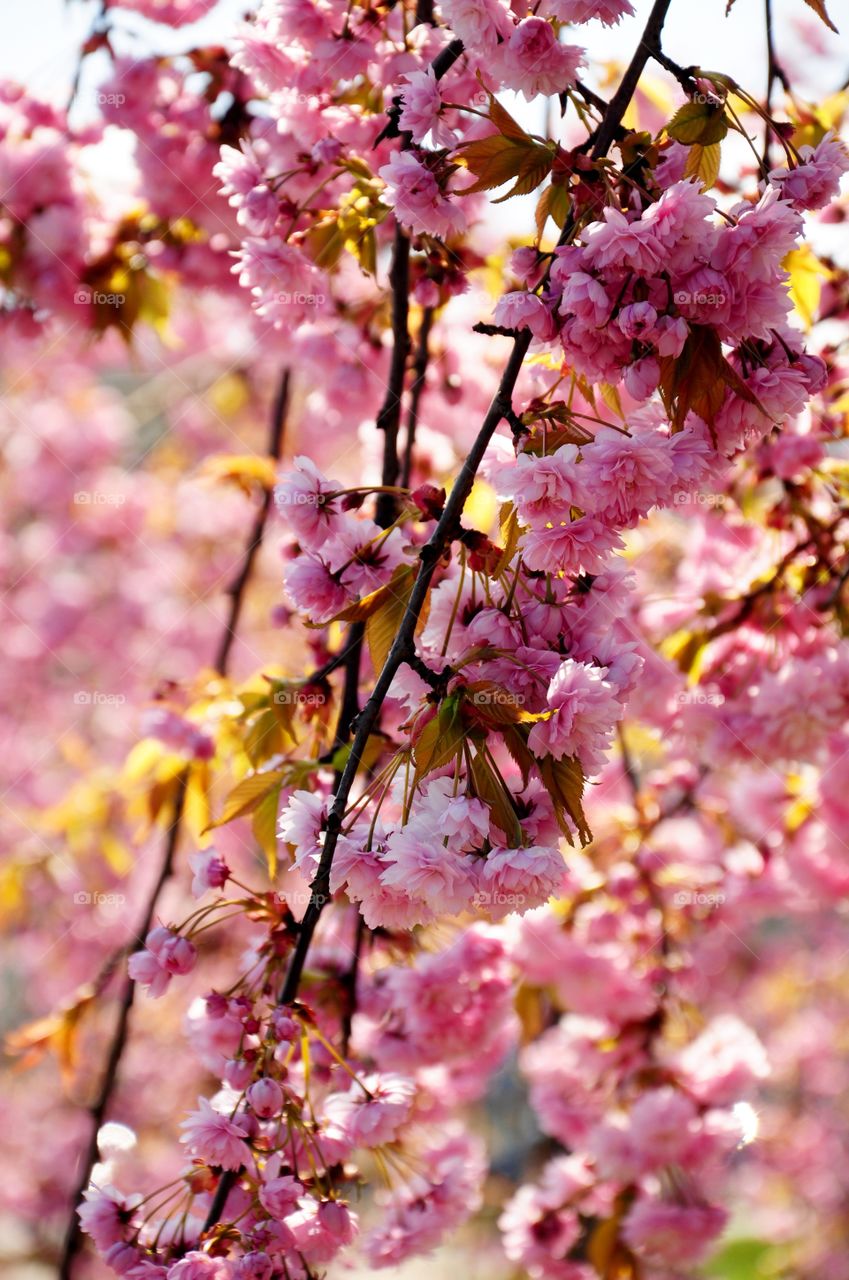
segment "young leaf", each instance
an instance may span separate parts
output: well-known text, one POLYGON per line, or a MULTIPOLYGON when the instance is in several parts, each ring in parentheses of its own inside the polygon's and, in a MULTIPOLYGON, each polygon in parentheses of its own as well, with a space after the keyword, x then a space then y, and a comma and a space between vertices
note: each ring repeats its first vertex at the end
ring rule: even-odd
POLYGON ((689 145, 698 143, 707 146, 720 142, 728 133, 728 124, 721 104, 709 102, 694 102, 686 103, 678 109, 667 127, 667 134, 678 142, 689 145))
POLYGON ((388 590, 377 609, 372 612, 366 621, 365 633, 370 655, 375 672, 381 672, 404 617, 416 574, 415 570, 409 566, 403 566, 396 573, 388 585, 393 590, 388 590))
POLYGON ((566 757, 560 761, 548 756, 536 761, 539 774, 553 802, 558 823, 565 836, 572 844, 572 831, 563 818, 564 811, 570 816, 583 846, 592 841, 592 833, 587 823, 582 804, 584 777, 579 761, 575 758, 566 757))
POLYGON ((499 133, 464 144, 459 150, 459 157, 477 180, 473 185, 465 188, 464 194, 486 191, 500 186, 519 175, 528 152, 528 146, 533 147, 537 145, 528 139, 527 143, 520 143, 504 137, 499 133))
POLYGON ((278 780, 262 799, 253 812, 252 829, 256 841, 265 854, 269 879, 273 883, 277 873, 277 821, 280 798, 281 782, 278 780))
POLYGON ((242 780, 228 795, 221 816, 206 829, 211 829, 225 825, 237 818, 254 812, 271 792, 278 794, 283 776, 282 771, 271 771, 252 774, 242 780))
POLYGON ((717 142, 709 145, 696 143, 691 146, 684 172, 684 178, 697 177, 701 180, 703 189, 707 190, 715 184, 719 174, 721 155, 721 144, 717 142))
POLYGON ((492 820, 505 834, 509 847, 519 847, 522 842, 522 831, 512 797, 485 757, 476 752, 471 755, 471 778, 476 796, 489 807, 492 820))

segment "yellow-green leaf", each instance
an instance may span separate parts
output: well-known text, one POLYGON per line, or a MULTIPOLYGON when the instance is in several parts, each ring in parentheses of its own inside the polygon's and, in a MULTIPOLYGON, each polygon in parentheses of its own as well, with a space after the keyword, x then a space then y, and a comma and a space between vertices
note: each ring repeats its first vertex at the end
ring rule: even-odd
POLYGON ((719 174, 721 155, 721 144, 717 142, 709 145, 698 143, 692 145, 689 152, 683 176, 687 178, 698 177, 701 181, 703 189, 707 190, 715 184, 719 174))
POLYGON ((694 101, 683 104, 675 114, 667 127, 667 134, 678 142, 688 145, 699 143, 705 147, 721 141, 728 133, 728 125, 722 105, 707 101, 699 102, 694 101))
POLYGON ((560 828, 571 844, 572 833, 563 816, 564 812, 570 816, 583 846, 588 844, 593 838, 585 816, 582 803, 584 780, 583 771, 577 758, 565 757, 560 761, 548 756, 537 761, 537 767, 541 778, 552 799, 560 828))
POLYGON ((274 882, 277 871, 277 821, 279 805, 280 782, 279 780, 263 798, 253 812, 252 829, 254 836, 265 855, 270 882, 274 882))
POLYGON ((242 780, 229 794, 225 802, 222 814, 208 829, 222 826, 238 818, 254 812, 271 792, 278 793, 283 777, 282 771, 270 771, 252 774, 242 780))
POLYGON ((370 655, 375 672, 380 672, 384 666, 405 614, 415 577, 415 570, 405 565, 393 578, 380 605, 366 620, 365 633, 370 655))
POLYGON ((819 308, 823 282, 831 278, 833 274, 815 255, 806 243, 786 255, 783 265, 789 276, 789 290, 795 309, 806 329, 811 330, 819 308))

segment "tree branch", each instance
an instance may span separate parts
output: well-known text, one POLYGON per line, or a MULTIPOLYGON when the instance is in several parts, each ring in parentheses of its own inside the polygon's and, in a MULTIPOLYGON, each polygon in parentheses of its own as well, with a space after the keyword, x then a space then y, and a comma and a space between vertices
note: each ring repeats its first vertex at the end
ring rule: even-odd
MULTIPOLYGON (((71 1280, 82 1242, 82 1236, 76 1210, 90 1181, 91 1172, 98 1158, 98 1132, 107 1114, 118 1080, 119 1069, 129 1037, 131 1013, 137 984, 125 976, 116 1021, 108 1047, 103 1075, 95 1100, 89 1108, 91 1131, 80 1174, 73 1196, 70 1216, 58 1270, 58 1280, 71 1280)), ((269 488, 264 493, 245 548, 241 568, 228 590, 231 601, 227 620, 213 665, 220 676, 226 675, 245 593, 262 539, 273 495, 269 488)), ((164 886, 171 877, 182 824, 188 780, 188 767, 180 776, 174 800, 174 809, 166 837, 159 872, 149 894, 134 938, 142 941, 150 929, 164 886)), ((290 373, 287 368, 282 375, 271 417, 268 455, 278 459, 281 454, 289 396, 290 373)), ((122 956, 132 948, 131 943, 121 949, 122 956)))
POLYGON ((424 389, 429 359, 429 340, 434 317, 434 308, 428 306, 424 311, 418 337, 417 347, 413 367, 413 380, 410 392, 405 448, 400 483, 403 488, 409 488, 411 478, 413 454, 421 399, 424 389))
MULTIPOLYGON (((330 897, 330 874, 348 802, 372 730, 376 725, 388 691, 401 664, 415 657, 415 633, 436 568, 460 529, 460 519, 486 449, 511 402, 514 390, 532 339, 530 331, 524 328, 513 337, 513 346, 496 390, 477 436, 459 472, 431 538, 420 551, 418 572, 401 623, 381 672, 357 721, 351 748, 325 824, 325 837, 318 868, 310 887, 310 898, 279 996, 279 1004, 289 1004, 296 998, 311 942, 323 910, 330 897)), ((593 146, 593 158, 604 156, 615 137, 646 63, 659 46, 661 31, 672 0, 656 0, 639 46, 612 101, 608 107, 593 146)), ((207 1231, 221 1218, 228 1196, 240 1173, 229 1171, 222 1173, 203 1229, 207 1231)), ((435 71, 438 79, 463 52, 462 42, 456 40, 443 51, 441 68, 435 71)), ((389 109, 390 123, 380 137, 399 136, 397 117, 400 113, 400 99, 389 109)), ((559 238, 563 244, 572 231, 568 219, 559 238)))

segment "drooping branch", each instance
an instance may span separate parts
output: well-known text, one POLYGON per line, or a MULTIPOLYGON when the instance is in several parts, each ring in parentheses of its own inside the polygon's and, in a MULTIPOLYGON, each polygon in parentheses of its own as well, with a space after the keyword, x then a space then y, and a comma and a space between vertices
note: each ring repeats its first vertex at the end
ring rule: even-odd
POLYGON ((434 317, 434 309, 428 306, 424 311, 419 331, 413 367, 413 380, 410 391, 405 447, 400 483, 403 488, 409 488, 412 471, 413 453, 419 417, 420 406, 430 358, 429 347, 429 340, 434 317))
POLYGON ((376 429, 384 433, 383 460, 381 482, 383 490, 378 496, 376 510, 376 521, 383 528, 387 528, 393 521, 397 507, 397 498, 390 490, 397 484, 401 468, 397 448, 406 369, 409 352, 409 274, 410 238, 400 223, 396 222, 392 261, 389 274, 389 281, 392 298, 392 336, 393 342, 389 376, 385 396, 376 420, 376 429))
MULTIPOLYGON (((774 38, 772 0, 765 0, 765 22, 767 53, 767 77, 765 107, 768 116, 771 111, 772 96, 775 84, 780 83, 785 92, 790 92, 790 82, 788 77, 777 57, 774 38)), ((765 167, 769 168, 772 128, 768 120, 765 125, 764 148, 763 157, 765 167)))
MULTIPOLYGON (((373 690, 357 720, 347 761, 335 787, 333 803, 325 823, 325 835, 319 865, 310 886, 310 897, 279 997, 279 1004, 291 1004, 297 997, 309 949, 325 905, 330 899, 330 874, 348 803, 369 739, 377 723, 387 694, 401 665, 415 659, 415 633, 436 569, 460 529, 460 519, 486 450, 500 422, 513 416, 512 397, 533 336, 527 328, 513 335, 513 345, 498 386, 474 442, 460 470, 432 536, 420 551, 417 575, 399 628, 373 690)), ((616 137, 640 76, 653 51, 658 49, 662 28, 672 0, 656 0, 637 50, 619 88, 606 111, 593 147, 594 159, 605 154, 616 137)), ((209 1231, 221 1218, 230 1193, 239 1178, 238 1170, 223 1172, 204 1224, 204 1231, 209 1231)), ((443 64, 436 73, 438 79, 464 51, 461 41, 455 41, 442 52, 443 64)), ((389 110, 390 121, 382 136, 399 136, 397 122, 401 107, 397 100, 389 110)), ((571 233, 573 226, 568 219, 560 238, 562 244, 571 233)))
MULTIPOLYGON (((264 492, 245 549, 240 569, 227 590, 230 601, 229 613, 222 633, 214 663, 215 670, 223 676, 227 673, 232 648, 236 635, 247 586, 250 580, 255 561, 261 547, 272 501, 272 490, 268 487, 264 492)), ((287 368, 282 375, 271 418, 271 426, 268 443, 268 455, 276 461, 281 457, 290 383, 290 372, 287 368)))
MULTIPOLYGON (((89 1183, 92 1170, 98 1158, 98 1132, 107 1115, 118 1081, 120 1067, 129 1037, 131 1016, 137 984, 126 975, 121 992, 117 1016, 107 1048, 102 1078, 94 1100, 88 1109, 91 1125, 88 1144, 83 1156, 79 1179, 74 1190, 69 1221, 58 1270, 59 1280, 71 1280, 82 1240, 76 1209, 89 1183)), ((266 489, 247 540, 238 573, 228 589, 230 607, 214 660, 214 668, 219 675, 226 676, 245 595, 262 541, 272 500, 271 489, 266 489)), ((172 814, 164 842, 158 874, 147 898, 133 939, 120 949, 117 964, 132 950, 135 942, 144 939, 154 919, 162 893, 172 874, 182 826, 188 780, 188 767, 181 774, 175 791, 172 814)), ((282 451, 290 389, 290 372, 287 368, 282 374, 271 416, 268 444, 268 455, 278 460, 282 451)))
MULTIPOLYGON (((512 414, 512 396, 532 338, 525 328, 514 337, 513 346, 498 387, 474 443, 462 467, 431 538, 420 553, 418 573, 399 629, 370 697, 358 719, 351 749, 326 823, 324 845, 294 951, 280 995, 280 1003, 290 1003, 296 997, 312 937, 329 896, 330 873, 348 801, 370 735, 398 668, 414 654, 416 628, 437 566, 459 529, 461 515, 487 446, 501 421, 512 414)), ((601 158, 611 146, 649 58, 659 49, 663 27, 672 0, 655 0, 641 39, 619 87, 606 111, 592 149, 593 158, 601 158)), ((562 243, 570 233, 568 220, 561 234, 562 243)))
POLYGON ((646 66, 650 59, 662 53, 661 38, 665 22, 672 0, 655 0, 637 48, 618 88, 607 108, 595 139, 592 151, 593 158, 597 159, 606 155, 614 140, 646 66))

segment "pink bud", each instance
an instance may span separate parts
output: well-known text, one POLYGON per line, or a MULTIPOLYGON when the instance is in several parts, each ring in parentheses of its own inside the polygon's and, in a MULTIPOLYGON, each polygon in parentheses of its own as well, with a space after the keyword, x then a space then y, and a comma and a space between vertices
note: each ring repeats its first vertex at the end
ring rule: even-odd
POLYGON ((267 1077, 263 1077, 252 1084, 247 1091, 247 1100, 254 1111, 260 1118, 267 1119, 279 1114, 283 1103, 283 1092, 279 1084, 274 1080, 267 1077))
POLYGON ((231 1059, 225 1065, 223 1076, 225 1083, 235 1090, 241 1090, 246 1088, 253 1075, 252 1065, 239 1059, 231 1059))
POLYGON ((212 991, 205 997, 206 1011, 207 1015, 210 1019, 217 1020, 225 1017, 228 1011, 229 1002, 225 996, 218 992, 212 991))
POLYGON ((194 945, 188 939, 175 934, 167 945, 163 947, 159 957, 164 969, 173 974, 185 975, 193 969, 197 960, 197 951, 194 945))
POLYGON ((336 1241, 343 1243, 350 1243, 356 1234, 355 1225, 346 1203, 339 1201, 324 1201, 318 1207, 318 1220, 322 1228, 336 1241))

